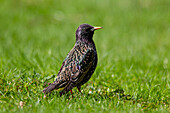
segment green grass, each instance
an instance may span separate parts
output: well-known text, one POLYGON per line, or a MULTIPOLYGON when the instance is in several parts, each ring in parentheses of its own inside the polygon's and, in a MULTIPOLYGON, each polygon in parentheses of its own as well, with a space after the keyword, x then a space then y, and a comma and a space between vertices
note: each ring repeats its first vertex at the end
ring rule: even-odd
POLYGON ((58 1, 50 0, 46 1, 42 0, 0 0, 1 7, 0 8, 0 112, 75 112, 148 112, 170 112, 170 44, 170 0, 127 0, 123 1, 117 0, 90 0, 80 1, 76 0, 70 1, 66 1, 62 0, 58 1), (98 66, 90 81, 85 84, 82 88, 83 95, 79 94, 75 87, 73 91, 74 98, 69 94, 60 97, 57 90, 52 92, 47 99, 43 99, 43 85, 46 81, 51 82, 56 78, 51 75, 56 75, 61 67, 62 62, 69 51, 73 46, 75 42, 75 32, 78 26, 83 23, 87 23, 91 25, 104 27, 104 29, 95 32, 94 39, 98 53, 98 66), (19 106, 20 100, 24 103, 23 108, 19 106))

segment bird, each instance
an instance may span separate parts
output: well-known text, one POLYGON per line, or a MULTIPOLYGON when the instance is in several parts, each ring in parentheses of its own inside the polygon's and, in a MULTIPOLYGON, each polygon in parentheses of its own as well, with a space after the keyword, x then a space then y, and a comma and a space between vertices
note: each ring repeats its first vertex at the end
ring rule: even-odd
POLYGON ((52 83, 50 83, 48 87, 44 88, 43 92, 46 96, 47 93, 49 93, 55 89, 63 88, 62 92, 61 90, 60 92, 60 96, 61 96, 69 92, 70 91, 72 95, 72 89, 75 87, 77 87, 79 92, 81 92, 81 86, 85 84, 90 79, 96 68, 98 60, 97 53, 94 41, 93 40, 93 35, 96 30, 103 28, 104 27, 94 27, 88 24, 82 24, 77 28, 76 33, 76 41, 74 46, 67 55, 63 62, 61 67, 57 75, 56 80, 52 83))

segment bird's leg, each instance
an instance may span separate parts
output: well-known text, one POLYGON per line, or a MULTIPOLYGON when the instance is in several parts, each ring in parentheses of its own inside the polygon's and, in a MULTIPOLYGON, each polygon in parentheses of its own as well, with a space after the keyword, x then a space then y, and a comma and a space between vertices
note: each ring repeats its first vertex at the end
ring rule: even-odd
POLYGON ((81 94, 81 89, 79 88, 78 89, 78 90, 81 94))
POLYGON ((77 86, 78 91, 82 94, 81 90, 81 86, 77 86))
POLYGON ((73 96, 72 89, 70 90, 72 97, 73 99, 73 96))
POLYGON ((70 91, 72 96, 72 89, 70 91))

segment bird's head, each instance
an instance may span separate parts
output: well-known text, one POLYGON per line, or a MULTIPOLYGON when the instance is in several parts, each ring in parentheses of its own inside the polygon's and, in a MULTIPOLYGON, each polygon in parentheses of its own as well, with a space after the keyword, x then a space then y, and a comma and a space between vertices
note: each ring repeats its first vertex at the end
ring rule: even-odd
POLYGON ((101 29, 103 27, 94 27, 88 24, 81 24, 78 28, 76 32, 76 41, 80 40, 83 41, 88 41, 92 40, 93 36, 95 30, 101 29))

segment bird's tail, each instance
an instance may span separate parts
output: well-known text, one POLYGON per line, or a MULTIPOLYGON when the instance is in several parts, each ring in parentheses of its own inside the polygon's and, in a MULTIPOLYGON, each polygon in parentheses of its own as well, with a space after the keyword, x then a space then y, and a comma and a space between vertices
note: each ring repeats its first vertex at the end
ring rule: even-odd
POLYGON ((50 83, 48 87, 44 88, 43 92, 46 94, 49 93, 55 89, 61 88, 65 86, 66 80, 65 78, 64 80, 61 76, 63 75, 59 76, 57 76, 56 80, 52 83, 50 83))
POLYGON ((53 83, 48 86, 49 87, 44 88, 43 92, 46 94, 51 92, 52 91, 57 88, 58 85, 54 83, 53 83))

